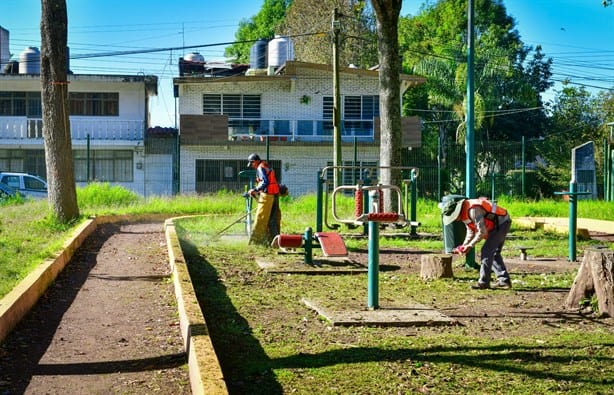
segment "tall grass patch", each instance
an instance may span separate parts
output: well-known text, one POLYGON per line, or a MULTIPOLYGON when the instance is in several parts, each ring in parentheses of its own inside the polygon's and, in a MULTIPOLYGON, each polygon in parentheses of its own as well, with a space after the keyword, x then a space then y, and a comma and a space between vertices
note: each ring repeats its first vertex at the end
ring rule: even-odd
POLYGON ((0 222, 0 297, 5 295, 14 288, 14 286, 45 260, 53 257, 61 248, 63 243, 71 232, 74 225, 63 225, 58 223, 51 217, 45 200, 29 200, 22 203, 2 207, 0 222))

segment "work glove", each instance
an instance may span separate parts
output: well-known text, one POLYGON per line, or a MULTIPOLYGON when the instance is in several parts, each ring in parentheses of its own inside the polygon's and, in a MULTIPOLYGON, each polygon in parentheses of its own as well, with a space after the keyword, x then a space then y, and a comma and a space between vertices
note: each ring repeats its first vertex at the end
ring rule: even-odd
POLYGON ((471 248, 470 246, 463 245, 459 245, 453 249, 453 253, 461 255, 465 255, 471 248))
POLYGON ((246 198, 250 197, 255 198, 257 198, 258 192, 254 189, 250 189, 250 190, 242 194, 243 197, 246 198))

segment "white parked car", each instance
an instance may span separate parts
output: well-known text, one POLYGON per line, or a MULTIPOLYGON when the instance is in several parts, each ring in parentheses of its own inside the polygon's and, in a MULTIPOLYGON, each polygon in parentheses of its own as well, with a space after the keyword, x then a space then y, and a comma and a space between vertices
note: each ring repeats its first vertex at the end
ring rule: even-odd
POLYGON ((24 196, 36 198, 46 198, 48 193, 46 181, 37 176, 25 173, 5 172, 0 172, 0 182, 5 184, 12 188, 24 196))

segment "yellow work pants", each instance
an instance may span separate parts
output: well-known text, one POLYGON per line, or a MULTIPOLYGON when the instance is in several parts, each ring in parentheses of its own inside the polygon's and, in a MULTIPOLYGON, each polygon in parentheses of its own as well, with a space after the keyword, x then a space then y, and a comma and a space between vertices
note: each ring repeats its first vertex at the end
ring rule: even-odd
MULTIPOLYGON (((269 221, 271 218, 271 214, 275 215, 276 219, 280 218, 278 204, 276 206, 275 204, 277 197, 271 194, 260 193, 258 199, 258 204, 253 227, 249 243, 252 244, 268 244, 275 235, 271 235, 269 221), (273 206, 277 207, 276 212, 272 213, 273 206)), ((278 228, 276 233, 280 232, 278 228)))

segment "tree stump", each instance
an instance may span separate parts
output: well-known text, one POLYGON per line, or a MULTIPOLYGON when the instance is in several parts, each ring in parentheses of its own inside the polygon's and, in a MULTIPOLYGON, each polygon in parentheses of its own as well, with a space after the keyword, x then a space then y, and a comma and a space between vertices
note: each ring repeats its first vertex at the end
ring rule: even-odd
POLYGON ((579 270, 568 295, 565 306, 569 309, 578 309, 580 301, 584 299, 596 295, 598 302, 598 306, 599 312, 603 315, 614 317, 614 251, 605 249, 588 249, 585 253, 579 270))
POLYGON ((443 278, 453 278, 452 261, 452 255, 440 255, 430 254, 421 256, 421 277, 425 280, 443 278))

